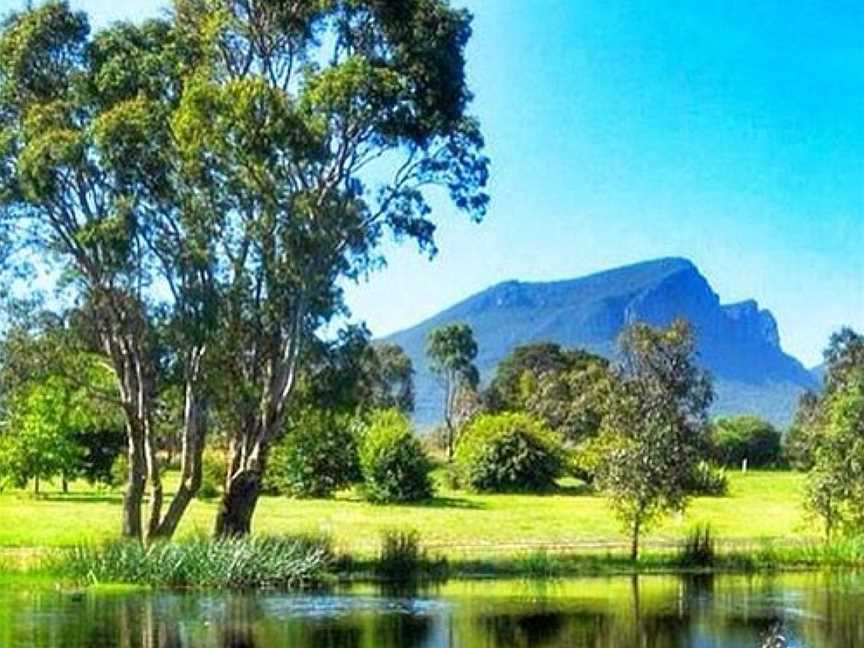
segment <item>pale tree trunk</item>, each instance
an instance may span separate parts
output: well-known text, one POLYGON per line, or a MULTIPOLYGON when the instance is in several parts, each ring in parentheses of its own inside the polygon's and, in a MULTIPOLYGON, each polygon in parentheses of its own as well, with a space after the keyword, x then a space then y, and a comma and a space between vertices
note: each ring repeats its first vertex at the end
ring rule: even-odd
POLYGON ((445 379, 445 384, 444 417, 446 433, 446 455, 448 463, 452 461, 455 448, 455 434, 453 420, 453 415, 455 396, 455 381, 451 376, 448 369, 445 379))
POLYGON ((203 346, 192 351, 187 366, 181 457, 180 482, 176 493, 172 499, 165 514, 152 529, 148 539, 169 538, 173 535, 186 510, 200 488, 202 479, 202 461, 206 429, 206 405, 197 390, 201 369, 201 364, 205 351, 203 346))
POLYGON ((147 542, 171 537, 200 485, 203 448, 205 415, 203 402, 197 393, 205 347, 197 347, 190 352, 186 362, 186 386, 183 433, 183 454, 180 486, 163 517, 164 497, 153 420, 155 406, 152 372, 147 355, 133 334, 124 336, 108 336, 105 345, 113 361, 127 418, 127 433, 129 468, 127 483, 124 495, 122 533, 124 537, 147 542), (144 495, 149 485, 150 500, 146 527, 142 520, 144 495))
POLYGON ((216 537, 240 536, 250 534, 252 518, 261 492, 264 473, 271 444, 280 434, 286 416, 287 403, 295 383, 300 346, 301 328, 304 315, 304 309, 300 306, 294 314, 290 335, 282 344, 281 352, 268 363, 257 415, 248 417, 230 443, 226 481, 215 525, 216 537))

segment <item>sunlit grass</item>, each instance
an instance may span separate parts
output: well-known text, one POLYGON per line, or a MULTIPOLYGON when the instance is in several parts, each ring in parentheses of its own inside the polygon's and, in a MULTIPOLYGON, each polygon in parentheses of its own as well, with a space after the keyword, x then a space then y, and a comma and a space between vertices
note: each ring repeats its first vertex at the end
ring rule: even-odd
MULTIPOLYGON (((442 488, 434 501, 417 505, 384 506, 368 504, 349 491, 331 500, 294 500, 277 497, 262 497, 254 519, 255 532, 265 534, 325 533, 333 539, 337 551, 370 558, 377 552, 382 532, 389 529, 416 529, 426 549, 462 560, 523 555, 536 549, 593 551, 605 552, 627 541, 604 498, 578 490, 574 484, 566 484, 560 493, 545 495, 476 495, 442 488)), ((672 516, 646 536, 647 548, 680 541, 694 525, 709 522, 721 548, 730 542, 759 548, 768 537, 782 544, 816 539, 816 531, 807 524, 801 504, 802 474, 787 472, 731 473, 729 497, 695 499, 685 516, 672 516)), ((84 484, 75 484, 67 496, 45 484, 46 494, 38 498, 21 491, 0 494, 0 555, 10 555, 9 547, 56 547, 101 542, 118 536, 121 497, 119 492, 98 492, 84 484)), ((179 531, 180 538, 211 533, 217 501, 195 501, 179 531)), ((167 485, 170 490, 173 475, 168 476, 167 485)))

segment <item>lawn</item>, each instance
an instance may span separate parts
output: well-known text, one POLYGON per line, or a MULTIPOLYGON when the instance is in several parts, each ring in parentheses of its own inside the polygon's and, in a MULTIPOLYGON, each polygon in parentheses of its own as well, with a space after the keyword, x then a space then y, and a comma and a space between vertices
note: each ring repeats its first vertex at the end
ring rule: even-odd
MULTIPOLYGON (((256 533, 286 533, 321 531, 331 534, 340 550, 366 556, 377 547, 381 529, 416 529, 427 546, 452 556, 487 556, 518 552, 535 547, 605 548, 625 541, 605 499, 567 486, 559 493, 548 495, 478 495, 442 489, 437 499, 424 505, 384 506, 369 505, 348 491, 331 500, 296 500, 265 496, 259 503, 254 522, 256 533)), ((730 495, 719 498, 696 498, 684 516, 671 516, 648 535, 648 545, 679 540, 695 523, 710 523, 721 541, 758 543, 769 537, 781 543, 812 538, 815 530, 808 525, 801 506, 802 475, 790 472, 753 472, 730 474, 730 495)), ((38 498, 23 492, 8 492, 0 495, 0 547, 50 547, 102 540, 116 536, 120 518, 120 493, 96 491, 75 483, 67 496, 50 489, 38 498)), ((181 526, 180 534, 209 533, 215 516, 216 501, 195 501, 181 526)))

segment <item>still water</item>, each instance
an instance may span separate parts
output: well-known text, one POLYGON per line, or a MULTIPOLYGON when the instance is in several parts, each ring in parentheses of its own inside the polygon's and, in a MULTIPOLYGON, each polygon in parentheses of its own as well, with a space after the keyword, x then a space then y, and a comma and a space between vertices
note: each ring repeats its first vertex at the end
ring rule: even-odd
POLYGON ((548 581, 458 581, 414 591, 388 592, 369 586, 355 586, 311 594, 135 593, 73 592, 7 587, 0 591, 0 648, 193 648, 365 647, 509 647, 672 648, 760 648, 772 632, 784 636, 786 647, 864 648, 864 575, 847 574, 792 574, 772 576, 653 576, 571 579, 548 581))

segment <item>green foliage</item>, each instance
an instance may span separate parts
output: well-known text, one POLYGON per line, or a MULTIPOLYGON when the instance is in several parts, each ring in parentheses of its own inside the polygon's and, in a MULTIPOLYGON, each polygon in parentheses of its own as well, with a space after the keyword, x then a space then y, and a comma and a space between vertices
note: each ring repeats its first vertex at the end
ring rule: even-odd
POLYGON ((565 440, 575 444, 595 435, 599 427, 612 377, 608 370, 608 360, 579 349, 565 349, 555 343, 532 343, 515 347, 499 364, 491 384, 483 396, 487 406, 494 411, 525 412, 542 420, 550 428, 560 433, 565 440))
POLYGON ((821 423, 821 398, 816 394, 809 391, 801 394, 793 421, 784 439, 784 459, 786 463, 797 470, 806 471, 812 469, 814 460, 813 453, 818 440, 818 430, 821 423))
POLYGON ((369 330, 361 326, 349 326, 339 331, 337 338, 331 341, 311 340, 307 346, 304 361, 305 367, 293 396, 300 407, 312 407, 332 412, 343 412, 347 414, 374 409, 396 408, 404 412, 411 412, 414 406, 413 371, 411 360, 397 344, 371 343, 369 330))
POLYGON ((218 539, 195 538, 175 543, 157 543, 148 547, 136 542, 118 541, 99 546, 80 546, 58 552, 47 560, 50 569, 81 584, 122 583, 162 587, 231 588, 239 589, 258 588, 295 588, 320 582, 333 556, 328 538, 308 536, 287 537, 257 537, 218 539))
POLYGON ((624 330, 621 339, 622 367, 600 431, 608 452, 598 474, 598 484, 610 497, 612 507, 632 538, 631 557, 635 560, 638 556, 640 535, 645 528, 668 512, 684 509, 692 492, 694 470, 705 443, 704 436, 707 425, 707 412, 713 396, 709 378, 697 365, 695 339, 689 324, 677 319, 666 329, 657 329, 644 324, 634 324, 624 330))
POLYGON ((726 496, 728 493, 728 478, 724 469, 713 465, 705 461, 699 461, 694 468, 690 490, 695 495, 717 497, 726 496))
POLYGON ((808 473, 805 503, 809 511, 823 523, 826 536, 829 540, 836 530, 847 534, 858 533, 864 526, 864 337, 846 328, 833 336, 825 353, 827 367, 824 393, 818 400, 807 403, 808 411, 796 419, 803 424, 801 446, 806 449, 806 458, 811 467, 808 473))
POLYGON ((297 413, 291 420, 283 437, 273 449, 265 476, 265 488, 276 493, 298 497, 329 497, 336 491, 360 480, 356 436, 356 423, 353 417, 346 415, 338 415, 321 410, 308 408, 297 413))
POLYGON ((455 382, 459 381, 476 386, 479 376, 473 363, 478 353, 478 348, 471 329, 467 324, 451 324, 432 330, 429 334, 427 340, 427 352, 432 370, 445 381, 455 382))
POLYGON ((225 483, 227 469, 225 452, 212 448, 210 449, 205 449, 202 455, 201 464, 202 472, 201 484, 196 495, 202 499, 209 499, 217 497, 220 493, 225 483))
POLYGON ((359 451, 360 468, 363 479, 363 492, 366 499, 375 503, 408 502, 426 499, 433 495, 433 487, 430 479, 431 463, 423 451, 420 441, 413 432, 409 420, 396 410, 383 410, 372 413, 362 433, 359 451))
MULTIPOLYGON (((87 390, 72 384, 62 376, 49 374, 26 379, 13 387, 5 396, 5 409, 6 419, 0 431, 0 477, 21 486, 31 479, 49 479, 61 474, 68 479, 83 477, 92 482, 108 480, 110 465, 121 449, 125 438, 118 424, 117 414, 91 399, 87 390)), ((107 377, 95 365, 91 364, 86 368, 88 379, 96 383, 105 382, 107 377)))
POLYGON ((461 436, 454 458, 455 469, 460 483, 473 490, 482 492, 547 491, 556 487, 556 480, 562 473, 564 462, 563 452, 558 437, 539 422, 524 414, 500 414, 496 415, 481 415, 471 422, 461 436))
POLYGON ((776 467, 782 463, 782 434, 768 422, 751 415, 718 418, 712 425, 711 438, 712 453, 716 461, 725 467, 740 467, 746 459, 748 467, 758 468, 771 466, 776 467))

